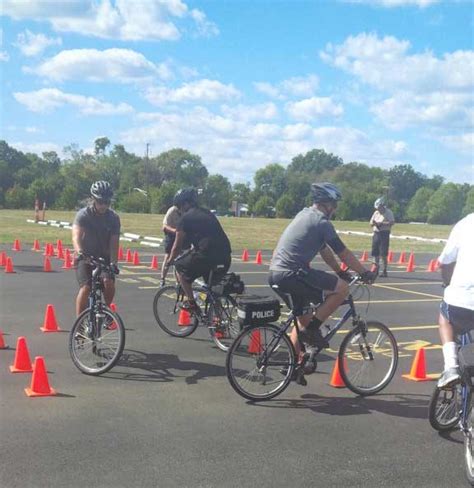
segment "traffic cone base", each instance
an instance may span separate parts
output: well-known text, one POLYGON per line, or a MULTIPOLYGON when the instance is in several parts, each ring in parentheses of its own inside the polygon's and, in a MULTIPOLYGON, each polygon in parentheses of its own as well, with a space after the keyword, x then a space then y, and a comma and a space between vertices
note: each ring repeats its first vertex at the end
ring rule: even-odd
POLYGON ((335 388, 345 388, 346 386, 340 374, 339 364, 339 360, 337 357, 336 359, 331 378, 329 385, 335 388))
POLYGON ((420 347, 417 351, 409 374, 403 374, 402 377, 409 380, 418 382, 425 381, 433 381, 437 375, 433 374, 426 375, 425 354, 424 347, 420 347))
POLYGON ((53 305, 49 304, 48 304, 46 308, 45 316, 43 326, 39 328, 44 332, 58 332, 61 330, 58 325, 57 322, 55 312, 53 305))
POLYGON ((15 353, 14 364, 9 367, 11 373, 18 373, 31 372, 33 371, 29 353, 27 346, 25 337, 18 337, 16 349, 15 353))
POLYGON ((35 358, 35 360, 30 388, 25 388, 25 393, 30 397, 49 396, 53 396, 58 394, 54 389, 50 387, 48 379, 45 365, 43 357, 39 356, 35 358))

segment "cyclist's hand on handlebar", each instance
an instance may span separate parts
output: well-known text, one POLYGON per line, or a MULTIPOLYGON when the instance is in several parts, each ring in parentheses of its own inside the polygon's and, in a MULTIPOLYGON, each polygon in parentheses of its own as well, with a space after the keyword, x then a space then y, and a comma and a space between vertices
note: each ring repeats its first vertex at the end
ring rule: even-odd
POLYGON ((117 275, 121 272, 120 271, 118 267, 117 263, 111 263, 110 265, 110 269, 113 273, 113 274, 117 275))
POLYGON ((368 271, 369 270, 366 271, 360 275, 361 279, 362 282, 366 284, 371 284, 375 281, 377 277, 377 273, 376 272, 368 271))
POLYGON ((353 278, 353 276, 347 271, 346 271, 341 270, 337 272, 337 276, 341 279, 347 282, 351 282, 353 278))

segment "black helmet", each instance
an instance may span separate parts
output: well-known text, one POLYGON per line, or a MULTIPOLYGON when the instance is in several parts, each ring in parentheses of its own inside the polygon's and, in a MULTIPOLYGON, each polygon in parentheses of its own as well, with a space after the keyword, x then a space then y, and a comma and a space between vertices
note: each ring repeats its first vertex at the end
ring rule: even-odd
POLYGON ((185 188, 177 191, 175 195, 173 200, 173 204, 178 207, 182 206, 186 202, 196 206, 198 194, 196 189, 192 188, 185 188))
POLYGON ((321 183, 313 183, 311 186, 312 198, 315 203, 334 202, 341 200, 342 196, 340 191, 334 184, 326 182, 321 183))
POLYGON ((109 182, 100 180, 102 181, 97 181, 93 183, 90 189, 91 196, 97 200, 110 201, 113 196, 113 191, 109 182))

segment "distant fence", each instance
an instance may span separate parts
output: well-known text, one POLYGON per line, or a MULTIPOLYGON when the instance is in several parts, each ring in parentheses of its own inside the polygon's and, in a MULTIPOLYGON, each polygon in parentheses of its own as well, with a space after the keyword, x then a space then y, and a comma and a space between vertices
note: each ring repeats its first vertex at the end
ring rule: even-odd
MULTIPOLYGON (((390 238, 392 239, 409 240, 413 240, 422 242, 441 243, 446 243, 448 239, 438 238, 426 238, 415 236, 401 235, 397 235, 391 234, 390 238)), ((374 235, 371 233, 364 232, 358 231, 341 231, 337 230, 337 233, 347 235, 370 236, 374 235)))

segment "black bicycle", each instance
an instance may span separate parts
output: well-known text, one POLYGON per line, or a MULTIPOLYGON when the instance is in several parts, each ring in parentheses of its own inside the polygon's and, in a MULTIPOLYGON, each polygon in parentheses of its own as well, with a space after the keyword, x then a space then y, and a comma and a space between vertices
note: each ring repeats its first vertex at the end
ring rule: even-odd
POLYGON ((123 351, 125 343, 125 328, 121 317, 115 312, 106 306, 103 296, 104 286, 102 274, 114 274, 117 270, 106 263, 103 258, 95 258, 91 256, 85 256, 93 268, 92 275, 92 282, 88 307, 76 319, 69 336, 69 351, 73 362, 78 369, 85 374, 92 375, 100 375, 110 370, 118 361, 123 351))
MULTIPOLYGON (((317 366, 316 356, 324 349, 324 344, 312 348, 304 344, 300 338, 300 331, 294 312, 291 310, 287 320, 280 326, 274 325, 266 317, 278 318, 274 305, 263 307, 259 310, 254 307, 250 314, 244 304, 242 314, 247 325, 237 337, 228 351, 226 363, 226 371, 229 382, 237 393, 247 399, 254 401, 268 400, 282 393, 293 379, 301 384, 305 384, 304 375, 315 371, 317 366), (292 324, 296 329, 303 353, 302 361, 298 362, 294 347, 287 334, 292 324), (257 323, 252 323, 252 317, 256 317, 257 323)), ((362 396, 373 395, 386 387, 394 376, 398 362, 398 348, 395 338, 387 326, 379 322, 362 320, 356 310, 352 293, 344 303, 348 308, 341 319, 333 326, 322 326, 327 330, 324 340, 328 343, 348 320, 352 318, 352 328, 345 336, 340 346, 337 359, 340 373, 347 387, 355 393, 362 396)), ((368 288, 362 284, 360 276, 354 276, 349 286, 356 285, 368 293, 368 288)), ((318 305, 305 308, 304 313, 313 313, 318 309, 318 305)), ((287 295, 284 301, 292 308, 290 299, 287 295)))
POLYGON ((234 339, 240 331, 237 314, 237 305, 234 296, 243 292, 244 285, 239 276, 232 273, 223 274, 223 266, 217 266, 211 270, 208 284, 198 280, 193 284, 194 297, 199 307, 198 312, 191 313, 183 309, 183 304, 186 300, 186 296, 176 276, 176 284, 165 286, 159 289, 154 298, 153 305, 153 310, 156 321, 162 330, 175 337, 187 337, 194 333, 199 325, 206 326, 212 339, 219 349, 226 352, 234 339))
POLYGON ((458 354, 461 373, 461 382, 449 388, 442 389, 436 386, 432 395, 429 407, 429 420, 432 427, 439 432, 445 432, 456 429, 460 429, 464 436, 465 465, 467 478, 471 485, 474 486, 474 413, 472 407, 472 394, 474 386, 473 378, 474 372, 474 346, 472 332, 468 332, 461 335, 458 341, 459 347, 458 354))

